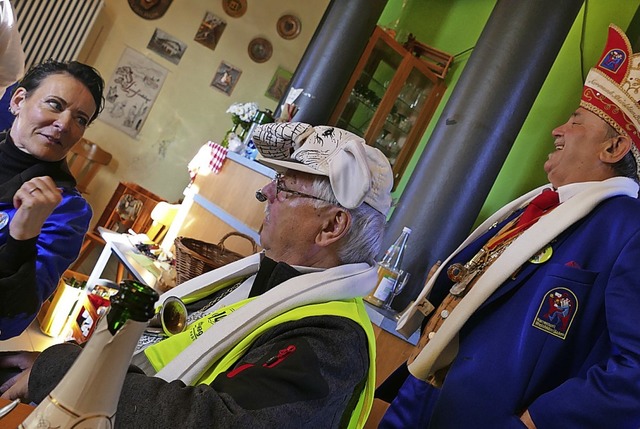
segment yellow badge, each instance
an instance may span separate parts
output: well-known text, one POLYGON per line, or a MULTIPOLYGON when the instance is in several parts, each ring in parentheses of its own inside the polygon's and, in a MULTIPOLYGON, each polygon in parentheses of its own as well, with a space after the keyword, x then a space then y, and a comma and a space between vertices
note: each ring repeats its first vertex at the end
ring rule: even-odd
POLYGON ((553 253, 552 246, 548 245, 535 255, 531 258, 528 261, 534 264, 541 264, 549 260, 551 257, 553 253))

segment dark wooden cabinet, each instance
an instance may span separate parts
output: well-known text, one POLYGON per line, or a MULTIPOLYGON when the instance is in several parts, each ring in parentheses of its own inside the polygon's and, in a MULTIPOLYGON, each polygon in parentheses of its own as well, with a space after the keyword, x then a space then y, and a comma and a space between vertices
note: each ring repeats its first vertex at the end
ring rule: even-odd
POLYGON ((444 76, 450 65, 453 57, 447 54, 428 47, 411 38, 403 46, 377 26, 352 76, 331 117, 330 124, 350 131, 364 138, 368 143, 380 149, 388 158, 393 168, 395 189, 445 90, 444 76))

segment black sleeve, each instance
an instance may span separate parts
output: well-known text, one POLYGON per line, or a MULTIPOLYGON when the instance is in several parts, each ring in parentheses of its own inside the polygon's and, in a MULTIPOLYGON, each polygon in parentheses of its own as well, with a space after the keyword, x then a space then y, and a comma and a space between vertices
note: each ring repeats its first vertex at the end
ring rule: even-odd
POLYGON ((38 237, 27 240, 16 240, 9 236, 7 242, 0 247, 0 316, 9 317, 24 313, 34 313, 40 305, 36 290, 36 262, 37 250, 36 245, 38 237))
MULTIPOLYGON (((366 336, 362 328, 351 320, 333 316, 307 318, 297 321, 285 323, 269 330, 259 337, 240 360, 229 371, 218 376, 211 385, 186 386, 180 381, 168 382, 130 370, 124 383, 116 418, 116 427, 123 428, 227 428, 336 428, 344 426, 343 416, 348 417, 364 385, 369 365, 366 336)), ((57 358, 55 353, 44 352, 37 361, 31 376, 29 388, 34 389, 32 398, 41 400, 55 384, 50 378, 60 379, 62 372, 54 367, 69 365, 68 358, 57 358)), ((69 354, 67 349, 58 352, 69 354)))

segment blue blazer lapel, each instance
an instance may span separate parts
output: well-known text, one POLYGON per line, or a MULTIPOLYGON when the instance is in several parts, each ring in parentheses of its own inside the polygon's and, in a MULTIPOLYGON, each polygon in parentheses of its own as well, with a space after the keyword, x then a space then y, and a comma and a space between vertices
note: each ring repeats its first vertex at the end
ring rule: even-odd
MULTIPOLYGON (((534 274, 536 270, 545 268, 547 263, 553 261, 554 255, 552 254, 549 260, 538 264, 528 261, 520 267, 514 270, 514 272, 510 279, 504 282, 484 303, 480 305, 479 310, 490 304, 515 288, 519 287, 524 282, 530 278, 534 274)), ((552 240, 547 246, 551 246, 553 252, 560 247, 572 230, 576 228, 580 221, 578 221, 565 230, 560 236, 552 240)))

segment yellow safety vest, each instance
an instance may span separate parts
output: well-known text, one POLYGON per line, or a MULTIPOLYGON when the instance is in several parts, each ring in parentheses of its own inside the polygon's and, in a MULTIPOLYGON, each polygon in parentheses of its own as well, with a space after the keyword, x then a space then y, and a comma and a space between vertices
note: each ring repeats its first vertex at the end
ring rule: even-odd
MULTIPOLYGON (((373 404, 375 385, 375 338, 372 326, 361 298, 301 306, 286 312, 266 322, 251 332, 206 371, 194 384, 211 384, 218 375, 228 369, 243 356, 252 343, 265 331, 283 323, 313 316, 325 315, 345 317, 359 324, 364 330, 367 337, 370 362, 366 384, 352 413, 348 428, 363 428, 373 404)), ((179 354, 201 334, 223 317, 255 298, 250 298, 226 307, 202 318, 195 322, 183 333, 175 335, 145 349, 145 354, 157 372, 179 354)))

